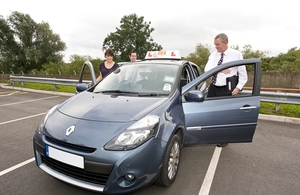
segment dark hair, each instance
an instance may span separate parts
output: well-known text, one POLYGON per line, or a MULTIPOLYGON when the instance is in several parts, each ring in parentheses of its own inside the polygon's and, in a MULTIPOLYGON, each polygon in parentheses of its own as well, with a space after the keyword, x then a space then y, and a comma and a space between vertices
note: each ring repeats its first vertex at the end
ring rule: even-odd
POLYGON ((108 55, 114 57, 114 55, 113 50, 109 49, 108 48, 105 52, 105 57, 108 55))
POLYGON ((130 57, 132 53, 137 53, 137 52, 133 50, 133 52, 132 50, 129 54, 130 57))

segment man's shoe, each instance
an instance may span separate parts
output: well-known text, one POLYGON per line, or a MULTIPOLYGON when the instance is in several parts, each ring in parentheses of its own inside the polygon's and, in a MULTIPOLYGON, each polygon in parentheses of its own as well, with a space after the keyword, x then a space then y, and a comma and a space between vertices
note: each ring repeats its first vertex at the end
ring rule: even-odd
POLYGON ((220 143, 216 145, 219 147, 224 147, 228 144, 226 143, 220 143))

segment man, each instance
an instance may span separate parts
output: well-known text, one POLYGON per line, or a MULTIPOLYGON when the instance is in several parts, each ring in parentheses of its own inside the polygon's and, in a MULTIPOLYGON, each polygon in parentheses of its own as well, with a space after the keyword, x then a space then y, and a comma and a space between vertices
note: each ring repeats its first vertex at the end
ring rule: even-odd
MULTIPOLYGON (((228 69, 223 70, 216 75, 213 76, 211 85, 210 85, 208 93, 208 97, 226 96, 231 95, 233 96, 238 94, 243 87, 246 83, 248 79, 246 70, 245 66, 239 66, 228 69), (226 86, 226 78, 231 77, 238 74, 239 78, 238 83, 234 90, 229 95, 226 86)), ((216 50, 210 54, 209 58, 204 70, 205 72, 223 63, 230 62, 230 61, 239 60, 243 59, 242 53, 238 51, 228 47, 228 38, 226 34, 222 33, 215 36, 214 43, 216 50), (223 59, 222 57, 223 54, 223 59)))
POLYGON ((131 51, 129 54, 130 63, 131 62, 135 62, 137 57, 137 55, 136 51, 131 51))
MULTIPOLYGON (((248 79, 247 74, 246 67, 244 66, 232 67, 234 68, 225 69, 215 75, 213 75, 211 84, 210 84, 207 97, 230 96, 237 95, 246 83, 248 79), (238 74, 239 78, 238 82, 231 94, 228 92, 226 84, 226 78, 231 77, 238 74)), ((222 33, 215 36, 214 43, 216 50, 210 54, 209 58, 204 70, 205 72, 217 66, 230 61, 239 60, 243 59, 242 53, 238 51, 228 47, 228 38, 226 34, 222 33)), ((224 147, 228 143, 217 144, 220 147, 224 147)))

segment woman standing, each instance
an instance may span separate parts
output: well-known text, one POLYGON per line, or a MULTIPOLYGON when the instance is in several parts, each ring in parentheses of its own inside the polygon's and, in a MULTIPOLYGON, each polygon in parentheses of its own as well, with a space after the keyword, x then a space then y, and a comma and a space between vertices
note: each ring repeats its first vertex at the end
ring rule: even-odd
POLYGON ((108 74, 113 71, 119 67, 119 64, 114 62, 113 60, 114 56, 114 54, 112 50, 111 49, 107 49, 105 52, 105 55, 106 61, 100 63, 99 70, 100 68, 100 73, 96 80, 98 82, 108 74))

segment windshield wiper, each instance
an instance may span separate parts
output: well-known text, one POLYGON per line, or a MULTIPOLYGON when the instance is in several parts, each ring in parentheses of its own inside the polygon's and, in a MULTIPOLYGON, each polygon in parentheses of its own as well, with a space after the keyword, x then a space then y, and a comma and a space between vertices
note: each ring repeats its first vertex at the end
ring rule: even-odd
POLYGON ((158 96, 158 94, 156 93, 142 93, 141 95, 141 93, 138 95, 142 97, 147 96, 158 96))
POLYGON ((100 91, 97 93, 111 93, 126 94, 138 94, 139 96, 139 93, 137 92, 128 91, 114 90, 106 90, 104 91, 100 91))
POLYGON ((104 91, 99 91, 96 93, 110 93, 125 94, 135 94, 139 96, 140 97, 144 97, 157 96, 162 95, 164 96, 168 94, 164 94, 150 93, 142 93, 130 91, 114 90, 106 90, 104 91))

